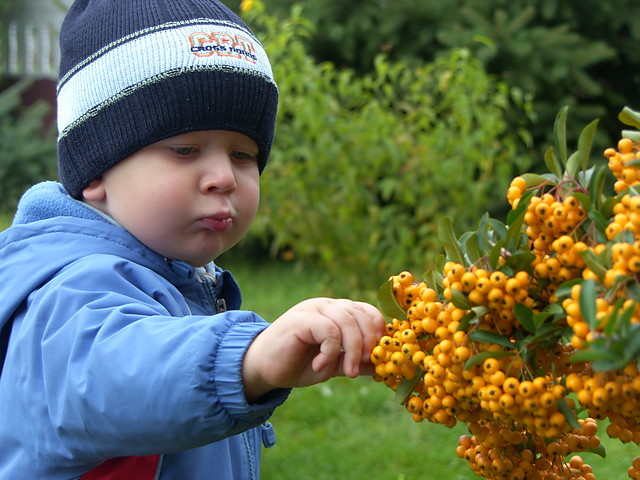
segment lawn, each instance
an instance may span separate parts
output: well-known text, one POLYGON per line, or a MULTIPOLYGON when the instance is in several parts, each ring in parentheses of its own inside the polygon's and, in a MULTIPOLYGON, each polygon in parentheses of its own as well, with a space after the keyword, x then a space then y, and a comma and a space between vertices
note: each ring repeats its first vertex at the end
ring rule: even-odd
MULTIPOLYGON (((426 422, 414 423, 400 405, 395 402, 393 392, 370 378, 362 377, 355 380, 336 378, 324 384, 294 391, 287 402, 276 411, 272 419, 278 439, 276 446, 263 452, 262 473, 264 480, 411 480, 470 480, 478 478, 469 468, 466 462, 455 456, 458 436, 468 432, 462 423, 451 429, 426 422)), ((314 295, 322 295, 325 291, 312 271, 296 269, 293 264, 263 262, 253 265, 231 258, 224 267, 232 270, 243 288, 246 308, 253 310, 269 319, 275 318, 294 303, 314 295)), ((626 471, 634 456, 640 455, 640 450, 635 444, 625 445, 616 440, 608 440, 601 425, 601 437, 607 451, 607 458, 603 459, 594 454, 584 454, 585 461, 593 467, 599 480, 622 480, 627 477, 626 471)))

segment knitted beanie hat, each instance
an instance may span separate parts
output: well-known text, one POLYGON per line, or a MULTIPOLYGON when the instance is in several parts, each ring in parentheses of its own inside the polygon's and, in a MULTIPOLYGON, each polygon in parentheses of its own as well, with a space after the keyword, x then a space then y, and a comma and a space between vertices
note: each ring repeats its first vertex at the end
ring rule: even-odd
POLYGON ((69 10, 60 32, 61 62, 57 93, 58 151, 58 166, 61 182, 72 197, 80 199, 84 188, 121 160, 148 145, 169 137, 200 130, 227 130, 241 133, 253 139, 259 148, 259 172, 265 167, 273 139, 278 93, 268 58, 261 44, 241 19, 217 0, 76 0, 69 10))

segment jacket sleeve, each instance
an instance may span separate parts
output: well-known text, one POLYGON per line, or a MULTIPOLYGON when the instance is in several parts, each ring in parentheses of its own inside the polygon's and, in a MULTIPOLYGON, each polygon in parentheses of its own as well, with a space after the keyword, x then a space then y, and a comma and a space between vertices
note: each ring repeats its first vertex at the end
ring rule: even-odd
POLYGON ((23 344, 24 361, 35 362, 26 381, 33 401, 33 415, 50 425, 50 430, 38 434, 50 438, 52 444, 59 444, 75 458, 88 460, 126 455, 142 455, 180 451, 213 442, 248 429, 265 421, 288 394, 288 390, 275 390, 255 404, 248 404, 244 396, 241 373, 243 355, 254 337, 269 325, 252 312, 230 311, 210 316, 185 315, 189 310, 180 293, 168 282, 159 277, 149 279, 146 269, 124 261, 116 262, 99 257, 92 261, 70 266, 33 294, 17 340, 23 344))

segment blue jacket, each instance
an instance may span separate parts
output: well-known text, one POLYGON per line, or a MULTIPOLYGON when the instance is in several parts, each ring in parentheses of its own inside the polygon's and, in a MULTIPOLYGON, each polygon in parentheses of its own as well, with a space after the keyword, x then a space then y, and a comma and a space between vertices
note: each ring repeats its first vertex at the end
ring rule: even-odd
POLYGON ((7 353, 0 377, 0 478, 49 479, 77 479, 106 460, 125 456, 153 456, 156 460, 152 478, 163 480, 234 479, 258 479, 261 444, 274 441, 267 419, 285 399, 289 390, 275 390, 255 404, 248 404, 244 396, 241 375, 242 358, 251 340, 269 324, 253 313, 240 310, 240 291, 229 273, 211 264, 204 275, 184 262, 167 260, 137 241, 132 235, 85 205, 68 197, 58 183, 47 182, 34 186, 22 197, 12 226, 0 235, 0 322, 7 345, 0 340, 0 362, 7 353), (218 312, 225 302, 228 311, 218 312))

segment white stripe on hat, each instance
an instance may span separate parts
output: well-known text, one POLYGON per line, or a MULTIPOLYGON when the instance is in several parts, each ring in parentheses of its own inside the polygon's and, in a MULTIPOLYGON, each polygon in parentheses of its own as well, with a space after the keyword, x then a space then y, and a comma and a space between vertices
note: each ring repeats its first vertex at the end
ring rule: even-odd
POLYGON ((59 139, 65 136, 71 128, 99 112, 102 108, 148 84, 170 76, 178 75, 184 72, 228 69, 262 76, 275 85, 270 64, 265 51, 259 42, 245 31, 227 23, 223 24, 209 21, 203 24, 201 19, 187 22, 167 24, 113 43, 74 69, 61 80, 58 95, 58 112, 57 116, 59 139))

